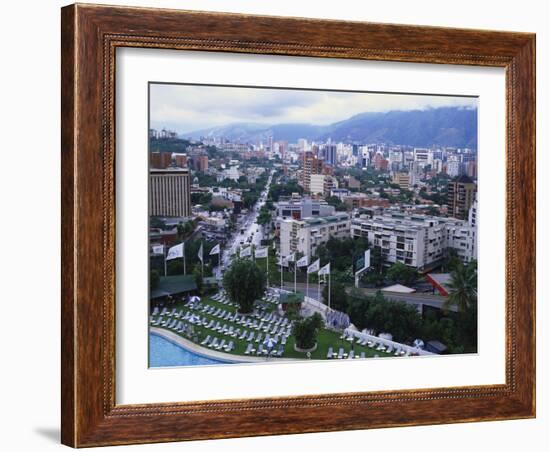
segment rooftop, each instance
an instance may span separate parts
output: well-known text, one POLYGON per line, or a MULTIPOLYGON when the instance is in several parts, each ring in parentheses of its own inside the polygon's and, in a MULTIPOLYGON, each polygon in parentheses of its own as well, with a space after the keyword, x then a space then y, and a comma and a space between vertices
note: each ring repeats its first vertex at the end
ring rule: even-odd
POLYGON ((161 276, 157 288, 152 290, 150 298, 152 299, 170 295, 193 291, 197 289, 194 276, 192 275, 174 275, 172 276, 161 276))

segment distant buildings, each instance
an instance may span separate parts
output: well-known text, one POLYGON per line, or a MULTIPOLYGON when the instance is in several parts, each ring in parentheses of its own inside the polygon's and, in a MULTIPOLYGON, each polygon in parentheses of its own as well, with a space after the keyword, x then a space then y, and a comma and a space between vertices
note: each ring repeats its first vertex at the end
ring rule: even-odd
POLYGON ((447 192, 447 197, 448 215, 460 219, 467 219, 469 210, 474 201, 477 188, 475 183, 467 175, 463 175, 456 178, 452 181, 448 183, 447 192))
POLYGON ((296 251, 309 256, 313 256, 316 252, 319 245, 324 244, 332 237, 340 239, 350 237, 350 216, 345 213, 338 213, 331 216, 319 218, 307 218, 300 220, 288 219, 280 222, 280 232, 281 254, 286 256, 296 251))
POLYGON ((397 185, 402 189, 409 189, 409 174, 405 172, 395 172, 393 175, 392 179, 392 183, 397 185))
POLYGON ((189 170, 186 168, 169 168, 165 169, 150 169, 149 199, 149 216, 155 216, 178 217, 187 217, 191 215, 190 178, 189 170))

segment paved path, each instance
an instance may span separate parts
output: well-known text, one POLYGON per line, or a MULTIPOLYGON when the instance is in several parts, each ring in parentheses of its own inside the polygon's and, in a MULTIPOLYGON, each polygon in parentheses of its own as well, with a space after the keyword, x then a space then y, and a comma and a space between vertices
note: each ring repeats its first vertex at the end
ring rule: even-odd
MULTIPOLYGON (((406 294, 390 292, 383 292, 386 298, 411 304, 416 306, 425 305, 441 309, 446 299, 446 298, 439 295, 426 293, 418 293, 406 294)), ((319 299, 318 292, 318 287, 317 283, 310 283, 307 296, 317 300, 319 299)), ((359 291, 366 295, 374 295, 380 289, 366 288, 359 288, 359 291)), ((283 288, 290 291, 294 291, 294 283, 292 282, 284 281, 283 288)), ((296 285, 298 291, 305 294, 306 290, 306 284, 299 282, 296 285)), ((457 311, 456 307, 451 307, 448 309, 455 312, 457 311)), ((325 285, 321 285, 321 299, 324 286, 325 285)), ((274 288, 280 288, 280 285, 273 285, 274 288)), ((347 288, 348 294, 351 290, 351 288, 347 288)))

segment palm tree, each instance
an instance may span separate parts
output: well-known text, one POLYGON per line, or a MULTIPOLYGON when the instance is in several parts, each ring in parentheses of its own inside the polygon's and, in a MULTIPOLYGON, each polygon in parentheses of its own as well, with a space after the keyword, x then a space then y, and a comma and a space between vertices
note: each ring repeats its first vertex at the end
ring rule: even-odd
POLYGON ((444 305, 446 309, 452 306, 456 306, 460 312, 464 312, 477 303, 477 261, 473 261, 466 265, 457 265, 451 273, 451 280, 449 284, 451 291, 444 305))

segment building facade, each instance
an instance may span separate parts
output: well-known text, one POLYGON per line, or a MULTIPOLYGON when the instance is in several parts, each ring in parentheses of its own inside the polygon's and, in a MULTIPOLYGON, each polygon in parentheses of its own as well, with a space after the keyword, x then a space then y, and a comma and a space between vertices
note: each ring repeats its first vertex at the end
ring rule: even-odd
POLYGON ((291 219, 301 220, 302 219, 312 217, 324 217, 334 215, 335 211, 335 208, 324 201, 317 201, 305 198, 297 201, 295 200, 282 201, 277 204, 277 217, 282 220, 291 219))
POLYGON ((473 180, 465 175, 463 175, 456 178, 447 185, 447 209, 449 215, 455 218, 462 219, 467 219, 469 211, 474 202, 477 187, 473 180))
POLYGON ((150 169, 149 194, 149 216, 155 216, 178 217, 189 217, 191 214, 191 187, 189 170, 186 168, 169 168, 165 169, 150 169))
POLYGON ((321 244, 325 244, 331 236, 340 239, 345 238, 350 236, 350 215, 343 213, 338 213, 331 216, 319 218, 306 218, 302 220, 289 219, 280 221, 280 233, 281 255, 286 256, 294 252, 299 252, 305 255, 312 256, 316 253, 317 249, 321 244))
POLYGON ((380 249, 383 258, 388 265, 399 262, 422 271, 427 270, 439 264, 446 254, 447 249, 453 248, 464 262, 468 262, 477 257, 475 228, 471 227, 467 222, 449 218, 421 215, 409 215, 399 212, 393 212, 373 216, 372 218, 364 217, 353 219, 351 225, 351 231, 352 237, 363 237, 367 239, 369 244, 380 249))

